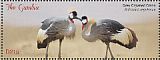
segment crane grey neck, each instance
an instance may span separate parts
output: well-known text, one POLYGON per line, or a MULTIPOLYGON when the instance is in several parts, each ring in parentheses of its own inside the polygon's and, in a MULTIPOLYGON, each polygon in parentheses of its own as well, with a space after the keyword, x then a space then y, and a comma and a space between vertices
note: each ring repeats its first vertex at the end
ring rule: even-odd
POLYGON ((75 37, 76 28, 75 24, 68 20, 67 20, 69 23, 67 30, 65 32, 66 37, 72 39, 75 37))
POLYGON ((82 38, 89 42, 93 42, 97 40, 95 35, 92 33, 95 33, 91 31, 91 28, 92 24, 87 24, 84 26, 84 30, 82 32, 82 38))

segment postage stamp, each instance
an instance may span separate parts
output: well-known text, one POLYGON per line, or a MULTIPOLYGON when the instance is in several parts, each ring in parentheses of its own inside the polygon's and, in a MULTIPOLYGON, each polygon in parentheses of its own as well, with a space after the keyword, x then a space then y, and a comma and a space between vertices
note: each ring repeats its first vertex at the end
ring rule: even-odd
POLYGON ((12 0, 14 1, 6 0, 1 0, 1 29, 0 54, 1 58, 29 58, 152 58, 156 60, 160 57, 160 48, 159 50, 160 45, 159 36, 160 6, 160 2, 157 0, 145 1, 147 0, 135 0, 131 1, 127 0, 90 0, 86 1, 80 0, 74 0, 70 1, 62 0, 37 0, 33 1, 27 0, 28 1, 20 0, 12 0))

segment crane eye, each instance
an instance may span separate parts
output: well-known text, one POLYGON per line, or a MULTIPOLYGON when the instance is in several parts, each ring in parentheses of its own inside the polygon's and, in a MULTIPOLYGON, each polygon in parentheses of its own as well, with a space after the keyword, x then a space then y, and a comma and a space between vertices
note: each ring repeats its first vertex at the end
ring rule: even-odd
POLYGON ((87 24, 87 20, 86 19, 82 19, 82 24, 87 24))

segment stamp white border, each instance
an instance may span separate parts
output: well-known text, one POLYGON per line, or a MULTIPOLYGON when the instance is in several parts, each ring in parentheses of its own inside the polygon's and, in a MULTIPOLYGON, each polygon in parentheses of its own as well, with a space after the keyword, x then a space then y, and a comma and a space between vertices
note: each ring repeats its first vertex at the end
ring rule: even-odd
MULTIPOLYGON (((4 42, 4 38, 3 40, 4 34, 4 29, 3 31, 4 27, 3 25, 4 23, 4 15, 3 17, 4 13, 3 14, 4 10, 4 4, 2 3, 7 2, 89 2, 87 1, 92 2, 158 2, 158 18, 157 16, 158 20, 158 27, 159 25, 158 30, 158 35, 159 45, 158 43, 159 51, 158 49, 159 53, 157 53, 158 55, 158 57, 160 57, 160 1, 158 0, 1 0, 0 5, 1 12, 0 15, 1 15, 0 18, 1 18, 0 21, 0 27, 1 25, 0 29, 1 33, 0 31, 0 38, 1 36, 0 40, 1 38, 0 45, 0 58, 1 56, 0 60, 47 60, 44 58, 38 58, 30 57, 26 58, 28 57, 24 58, 25 57, 19 58, 21 57, 15 58, 3 58, 4 50, 3 51, 4 42)), ((143 58, 115 58, 114 60, 144 60, 142 59, 147 60, 159 60, 160 58, 145 58, 145 57, 143 58)), ((106 58, 60 58, 63 60, 103 60, 106 58)), ((48 58, 48 60, 58 60, 58 58, 48 58)), ((111 58, 106 59, 108 60, 112 60, 111 58)))

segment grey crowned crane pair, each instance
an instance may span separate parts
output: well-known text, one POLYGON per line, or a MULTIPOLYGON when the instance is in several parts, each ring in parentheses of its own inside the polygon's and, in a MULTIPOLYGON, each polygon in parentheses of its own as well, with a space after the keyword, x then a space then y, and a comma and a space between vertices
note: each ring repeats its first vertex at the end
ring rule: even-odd
POLYGON ((118 22, 114 20, 109 19, 105 19, 97 20, 98 22, 92 19, 88 20, 90 19, 86 16, 83 16, 80 18, 77 17, 77 13, 76 11, 72 11, 71 13, 70 11, 68 18, 62 18, 54 17, 47 19, 42 22, 42 26, 40 28, 38 32, 37 39, 37 47, 38 49, 42 48, 46 48, 46 57, 48 57, 48 51, 49 43, 56 40, 59 40, 59 51, 58 58, 61 58, 61 44, 64 37, 69 38, 74 38, 76 30, 76 27, 74 23, 74 19, 79 20, 82 22, 82 38, 87 41, 90 42, 95 42, 96 40, 100 40, 105 43, 107 47, 106 50, 106 54, 105 58, 107 58, 108 50, 109 50, 111 57, 114 58, 113 54, 112 54, 110 46, 110 42, 112 43, 116 43, 129 49, 133 49, 131 48, 136 47, 136 44, 138 40, 134 31, 129 28, 125 27, 121 24, 118 22))

